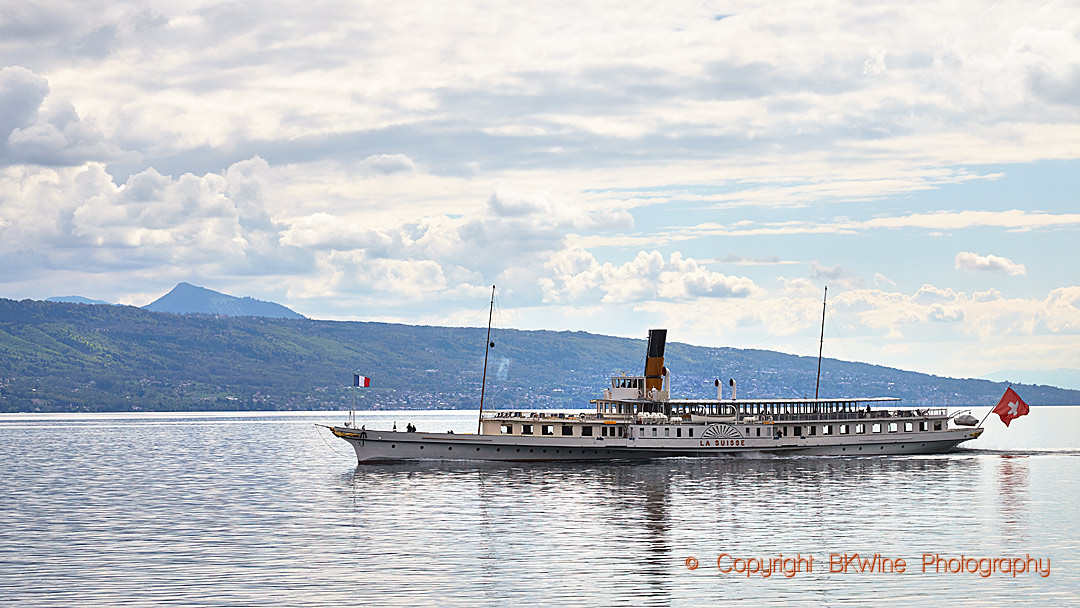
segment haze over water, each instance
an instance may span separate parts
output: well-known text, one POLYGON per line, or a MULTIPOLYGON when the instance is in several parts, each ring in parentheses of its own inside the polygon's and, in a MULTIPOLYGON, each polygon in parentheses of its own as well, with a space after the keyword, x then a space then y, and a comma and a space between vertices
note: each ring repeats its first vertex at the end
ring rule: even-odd
MULTIPOLYGON (((0 458, 4 487, 0 499, 0 603, 21 606, 146 606, 168 604, 207 606, 393 606, 624 605, 863 606, 889 602, 901 606, 1080 605, 1079 527, 1072 515, 1080 487, 1080 407, 1037 407, 1006 430, 995 418, 986 421, 988 432, 968 449, 936 457, 677 459, 638 463, 562 463, 508 464, 453 462, 357 466, 351 448, 312 423, 342 423, 341 413, 40 415, 0 415, 0 458), (948 557, 1032 557, 1050 561, 1050 575, 933 574, 920 571, 923 552, 948 557), (715 563, 721 552, 738 557, 815 556, 814 572, 772 576, 720 574, 715 563), (828 573, 830 552, 905 558, 905 574, 828 573), (701 563, 695 571, 685 565, 691 555, 701 563)), ((369 428, 414 423, 423 431, 475 431, 475 412, 399 412, 357 415, 369 428)))

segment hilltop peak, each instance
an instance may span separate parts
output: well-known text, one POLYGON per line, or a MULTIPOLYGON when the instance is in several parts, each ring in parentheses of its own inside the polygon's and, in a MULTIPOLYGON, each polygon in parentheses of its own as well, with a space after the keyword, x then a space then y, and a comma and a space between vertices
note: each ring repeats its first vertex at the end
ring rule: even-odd
POLYGON ((280 304, 247 297, 236 297, 186 282, 180 282, 166 294, 142 308, 150 311, 183 314, 197 313, 239 317, 243 316, 300 319, 305 317, 280 304))

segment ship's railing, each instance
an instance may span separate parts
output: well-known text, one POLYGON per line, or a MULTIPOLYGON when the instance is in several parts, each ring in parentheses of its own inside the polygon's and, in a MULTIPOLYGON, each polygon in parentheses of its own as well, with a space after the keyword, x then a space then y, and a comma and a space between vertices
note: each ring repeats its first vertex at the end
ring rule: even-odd
POLYGON ((889 419, 918 419, 947 417, 947 408, 915 408, 911 409, 856 411, 820 413, 793 413, 759 414, 740 413, 739 419, 755 418, 759 420, 765 420, 777 422, 838 420, 866 420, 889 419))
MULTIPOLYGON (((948 416, 947 408, 913 408, 890 410, 864 410, 841 412, 752 414, 748 412, 739 412, 736 420, 741 421, 752 420, 777 422, 848 420, 910 419, 943 418, 948 416)), ((484 412, 483 418, 487 420, 516 419, 565 421, 574 420, 600 420, 625 422, 629 421, 635 424, 669 424, 658 419, 645 418, 630 414, 599 414, 594 412, 580 413, 504 411, 484 412)))
POLYGON ((584 413, 544 412, 500 411, 484 413, 483 418, 488 420, 501 419, 557 420, 595 420, 620 418, 621 416, 613 414, 609 414, 602 416, 594 412, 584 413))

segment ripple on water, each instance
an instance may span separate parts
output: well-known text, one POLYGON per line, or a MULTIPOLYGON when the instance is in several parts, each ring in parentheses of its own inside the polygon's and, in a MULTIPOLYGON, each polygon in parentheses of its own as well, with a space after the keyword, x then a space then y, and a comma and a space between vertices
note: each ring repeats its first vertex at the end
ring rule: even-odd
MULTIPOLYGON (((945 595, 952 606, 982 606, 1007 596, 1016 605, 1062 605, 1078 602, 1075 549, 1079 530, 1070 513, 1080 482, 1076 450, 1016 451, 967 450, 944 456, 876 458, 675 459, 649 462, 514 464, 436 462, 357 466, 341 443, 337 454, 310 423, 327 417, 175 418, 170 419, 23 421, 0 423, 4 487, 0 501, 0 599, 22 606, 147 606, 165 604, 212 606, 324 606, 344 603, 371 606, 539 605, 694 606, 713 604, 756 606, 827 606, 896 604, 938 606, 945 595), (917 574, 828 574, 824 563, 831 551, 904 557, 915 570, 922 552, 991 556, 1031 553, 1054 558, 1055 569, 1050 579, 917 574), (715 561, 720 552, 743 557, 814 555, 816 572, 789 577, 719 575, 715 561), (700 558, 698 570, 686 569, 686 556, 700 558)), ((431 424, 466 427, 475 418, 449 413, 431 424)))

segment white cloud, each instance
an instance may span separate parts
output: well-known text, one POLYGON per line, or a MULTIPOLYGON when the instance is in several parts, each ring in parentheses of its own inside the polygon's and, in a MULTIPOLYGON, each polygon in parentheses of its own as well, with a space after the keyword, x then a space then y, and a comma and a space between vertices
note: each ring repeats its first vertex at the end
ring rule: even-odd
POLYGON ((971 252, 958 252, 955 258, 955 268, 960 270, 1001 272, 1013 276, 1026 274, 1025 265, 1016 263, 1007 258, 990 254, 984 256, 971 252))
POLYGON ((848 314, 854 314, 865 327, 886 331, 888 337, 900 339, 906 330, 919 331, 920 324, 926 321, 958 322, 958 336, 971 336, 983 339, 1008 336, 1032 336, 1068 333, 1077 333, 1080 329, 1080 287, 1065 287, 1051 290, 1044 299, 1004 298, 995 290, 974 293, 970 296, 963 292, 926 284, 910 295, 876 290, 856 290, 839 294, 833 304, 848 314))
POLYGON ((774 236, 804 234, 845 234, 850 235, 884 229, 956 230, 983 227, 1002 228, 1012 232, 1079 226, 1080 214, 1066 213, 1031 212, 1019 210, 999 211, 965 211, 942 211, 895 216, 878 217, 864 220, 855 220, 839 218, 829 222, 814 222, 795 220, 760 223, 747 221, 731 225, 705 223, 677 230, 676 234, 684 238, 707 236, 774 236))
MULTIPOLYGON (((938 374, 965 376, 977 375, 978 365, 991 361, 1003 368, 1020 356, 1034 367, 1052 369, 1078 356, 1074 337, 1080 333, 1080 286, 1057 288, 1040 298, 1001 298, 999 294, 977 293, 970 296, 956 290, 925 285, 914 294, 873 289, 842 291, 829 301, 825 356, 901 367, 938 374)), ((816 356, 821 310, 820 293, 768 293, 745 299, 702 299, 683 301, 648 301, 635 306, 653 316, 652 322, 669 328, 669 339, 711 346, 724 345, 745 348, 767 348, 805 356, 816 356)))
MULTIPOLYGON (((392 5, 296 5, 284 2, 201 4, 120 1, 83 6, 95 19, 73 19, 65 3, 44 1, 10 14, 0 39, 0 55, 43 68, 55 88, 102 124, 110 140, 173 158, 198 155, 210 147, 238 147, 261 141, 282 151, 272 162, 286 163, 390 149, 411 158, 466 170, 471 163, 503 167, 638 164, 644 144, 651 159, 668 169, 691 160, 739 157, 783 164, 793 154, 824 152, 848 160, 886 159, 896 167, 954 166, 975 162, 1021 162, 1077 150, 1074 112, 1078 42, 1067 25, 1077 19, 1077 8, 1055 2, 1035 10, 1020 4, 997 5, 975 26, 962 6, 915 2, 883 11, 848 2, 807 11, 741 2, 724 7, 727 19, 715 20, 716 7, 689 1, 627 9, 616 1, 550 7, 541 14, 518 7, 466 3, 417 12, 392 5), (610 23, 602 32, 587 24, 610 23)), ((881 177, 868 176, 862 196, 876 197, 881 177)), ((245 147, 238 159, 266 151, 245 147)), ((809 186, 833 187, 827 179, 809 186)))
POLYGON ((1051 332, 1074 334, 1080 331, 1080 286, 1071 286, 1054 289, 1050 292, 1037 313, 1037 320, 1051 332))
POLYGON ((790 298, 812 298, 823 293, 820 285, 808 278, 802 277, 789 278, 780 276, 777 280, 781 287, 781 295, 790 298))
POLYGON ((996 289, 992 288, 982 292, 974 292, 972 295, 972 302, 990 302, 1002 299, 1002 293, 996 289))
POLYGON ((0 139, 6 140, 15 129, 27 128, 35 122, 39 108, 50 90, 45 79, 22 67, 14 66, 0 69, 0 139))
POLYGON ((405 172, 406 173, 416 171, 415 163, 408 156, 401 154, 378 154, 369 156, 359 163, 358 167, 362 172, 367 173, 381 175, 388 175, 405 172))
POLYGON ((929 305, 955 301, 957 294, 952 288, 939 288, 929 284, 924 284, 911 296, 910 301, 922 305, 929 305))
POLYGON ((905 216, 883 217, 852 223, 850 227, 867 229, 874 228, 919 228, 939 230, 956 230, 977 227, 996 227, 1016 231, 1080 225, 1080 214, 1074 213, 1057 214, 1044 212, 1030 212, 1018 209, 1004 211, 986 211, 968 210, 956 212, 952 211, 943 211, 928 213, 918 213, 905 216))
MULTIPOLYGON (((350 289, 337 266, 344 263, 351 267, 350 278, 365 275, 388 277, 380 281, 359 281, 373 290, 399 294, 414 298, 438 296, 453 298, 471 295, 485 283, 499 281, 504 289, 523 294, 536 290, 546 261, 558 258, 565 263, 578 251, 566 245, 574 230, 618 230, 632 227, 632 218, 625 210, 606 208, 589 209, 564 202, 547 191, 514 189, 497 184, 479 213, 461 217, 437 216, 417 218, 401 224, 379 227, 365 225, 362 213, 346 216, 318 213, 292 219, 281 237, 281 244, 333 252, 319 257, 325 278, 293 293, 314 297, 327 296, 337 289, 350 289), (421 277, 414 281, 407 277, 421 277)), ((686 290, 709 291, 721 288, 707 277, 691 274, 686 290)))
POLYGON ((80 119, 75 109, 70 103, 58 102, 45 106, 49 90, 48 80, 22 67, 13 66, 0 69, 0 164, 31 163, 49 165, 80 165, 85 162, 112 160, 123 156, 118 147, 104 140, 103 135, 92 125, 80 119))
MULTIPOLYGON (((290 291, 297 297, 325 301, 342 294, 396 294, 408 299, 470 298, 479 286, 498 281, 509 292, 517 291, 524 302, 540 298, 539 284, 547 260, 565 250, 575 230, 622 230, 632 227, 632 217, 623 209, 568 203, 548 192, 496 186, 476 214, 418 216, 403 222, 370 221, 368 211, 334 207, 338 212, 315 211, 291 217, 271 216, 266 209, 282 208, 272 199, 288 195, 274 187, 281 173, 259 157, 236 163, 220 174, 167 176, 149 168, 117 184, 98 163, 81 168, 9 167, 0 174, 0 256, 20 269, 19 278, 32 274, 135 272, 156 268, 163 282, 181 278, 261 276, 301 282, 301 275, 315 277, 290 291)), ((728 287, 711 274, 689 266, 681 284, 666 287, 678 297, 715 294, 728 287)))
POLYGON ((258 158, 236 164, 223 174, 164 176, 152 169, 130 176, 125 183, 116 184, 99 163, 77 168, 8 167, 0 175, 0 217, 11 218, 0 229, 0 256, 20 256, 23 272, 48 273, 76 273, 133 272, 154 267, 166 278, 177 273, 221 276, 298 273, 310 268, 310 254, 278 242, 278 228, 265 213, 263 195, 257 183, 259 169, 266 169, 265 162, 258 158), (28 251, 34 253, 33 260, 24 259, 28 251))
POLYGON ((633 227, 633 218, 625 209, 608 207, 590 210, 563 202, 544 191, 528 191, 497 185, 488 201, 489 214, 498 218, 529 218, 540 223, 550 223, 561 228, 584 230, 624 230, 633 227))
POLYGON ((671 300, 706 298, 742 298, 761 293, 761 289, 749 278, 730 276, 708 270, 692 259, 683 257, 679 252, 672 253, 666 261, 659 251, 641 251, 630 261, 624 264, 599 263, 591 254, 580 248, 573 248, 552 255, 547 264, 551 275, 540 280, 546 302, 586 302, 599 300, 608 303, 620 303, 658 299, 671 300))
POLYGON ((920 167, 877 167, 873 169, 862 163, 852 166, 823 166, 813 167, 812 163, 805 167, 789 166, 787 170, 801 174, 794 180, 790 176, 777 180, 774 176, 761 176, 762 184, 729 192, 707 194, 693 193, 671 193, 672 197, 681 200, 705 201, 715 202, 715 208, 729 208, 765 205, 781 207, 804 207, 812 202, 836 200, 856 201, 877 199, 883 196, 922 191, 953 184, 1000 179, 1001 173, 977 174, 965 169, 951 169, 920 167))
POLYGON ((721 263, 745 266, 762 266, 799 264, 799 262, 792 260, 784 260, 777 256, 760 257, 748 256, 743 256, 731 254, 717 261, 721 263))
POLYGON ((883 286, 890 287, 896 287, 897 283, 885 275, 881 273, 875 273, 874 278, 874 284, 879 287, 883 286))
MULTIPOLYGON (((399 297, 414 299, 440 295, 448 288, 447 279, 440 264, 431 260, 405 260, 367 257, 362 251, 348 252, 333 252, 320 256, 319 266, 337 278, 333 286, 336 292, 343 295, 369 294, 373 291, 392 294, 399 297)), ((325 285, 320 288, 309 286, 317 296, 325 293, 325 285)))
POLYGON ((844 268, 840 265, 828 266, 824 266, 815 261, 811 261, 809 268, 809 277, 817 282, 830 283, 835 287, 844 288, 849 288, 862 286, 863 282, 854 272, 844 268))

